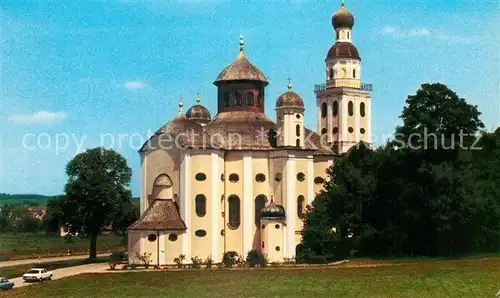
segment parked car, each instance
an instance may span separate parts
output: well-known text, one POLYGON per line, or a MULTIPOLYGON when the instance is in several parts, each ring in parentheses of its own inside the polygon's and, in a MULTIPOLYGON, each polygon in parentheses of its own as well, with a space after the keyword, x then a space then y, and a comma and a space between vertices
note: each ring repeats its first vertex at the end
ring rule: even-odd
POLYGON ((14 284, 14 282, 9 281, 7 278, 3 277, 0 276, 0 290, 8 290, 13 288, 14 284))
POLYGON ((51 280, 52 278, 52 272, 45 270, 47 269, 39 268, 33 268, 23 275, 23 280, 26 281, 38 281, 40 282, 46 280, 51 280))

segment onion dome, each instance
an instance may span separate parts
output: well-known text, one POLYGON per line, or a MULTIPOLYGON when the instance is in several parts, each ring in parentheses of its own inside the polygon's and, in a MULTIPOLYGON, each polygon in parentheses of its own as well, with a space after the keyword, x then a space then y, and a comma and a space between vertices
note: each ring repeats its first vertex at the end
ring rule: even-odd
POLYGON ((205 124, 211 121, 211 118, 209 110, 207 108, 200 104, 200 96, 198 95, 196 99, 197 104, 193 106, 188 109, 186 113, 186 117, 191 120, 200 123, 205 124))
POLYGON ((342 28, 347 28, 352 29, 352 28, 354 24, 354 19, 353 15, 349 12, 347 10, 343 1, 342 0, 342 4, 339 10, 333 14, 332 19, 332 24, 335 29, 342 28))
POLYGON ((348 42, 336 42, 329 50, 327 55, 327 59, 340 58, 354 59, 361 60, 357 49, 352 43, 348 42))
POLYGON ((179 104, 179 111, 177 117, 163 126, 156 134, 164 134, 177 135, 181 133, 188 133, 199 130, 202 127, 198 123, 194 122, 184 115, 183 110, 183 105, 182 100, 179 104))
POLYGON ((236 60, 222 71, 217 78, 213 84, 217 85, 222 82, 229 81, 260 81, 264 83, 265 86, 269 83, 263 73, 246 58, 243 48, 244 44, 243 38, 244 37, 240 36, 240 50, 236 60))
POLYGON ((282 205, 276 205, 274 202, 272 197, 271 201, 268 206, 265 207, 261 209, 260 214, 261 218, 266 219, 283 219, 286 217, 285 210, 282 205))
POLYGON ((292 91, 291 77, 290 79, 289 77, 288 91, 279 96, 276 103, 276 108, 293 108, 304 109, 304 104, 302 98, 296 93, 292 91))

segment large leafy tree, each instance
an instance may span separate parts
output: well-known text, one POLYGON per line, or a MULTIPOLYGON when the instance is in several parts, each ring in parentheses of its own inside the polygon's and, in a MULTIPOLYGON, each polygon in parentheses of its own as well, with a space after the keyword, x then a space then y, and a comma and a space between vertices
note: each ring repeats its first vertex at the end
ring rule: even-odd
POLYGON ((123 226, 127 222, 122 220, 125 211, 131 203, 131 192, 129 188, 131 177, 131 170, 128 166, 125 158, 115 151, 102 148, 94 148, 77 155, 67 164, 66 171, 69 178, 65 186, 66 195, 62 209, 63 220, 66 230, 71 234, 77 234, 90 237, 89 259, 96 259, 97 238, 104 228, 113 225, 120 221, 123 226))

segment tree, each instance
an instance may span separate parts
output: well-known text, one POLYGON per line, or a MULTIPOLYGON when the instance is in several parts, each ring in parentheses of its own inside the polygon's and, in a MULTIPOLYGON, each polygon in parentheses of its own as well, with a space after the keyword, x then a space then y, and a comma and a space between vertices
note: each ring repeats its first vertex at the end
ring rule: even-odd
POLYGON ((69 178, 65 186, 66 195, 62 210, 63 220, 66 230, 71 234, 77 234, 86 236, 90 238, 89 259, 96 260, 97 236, 103 231, 104 227, 109 226, 123 215, 124 206, 131 200, 131 192, 129 188, 131 177, 131 170, 128 166, 125 158, 115 151, 102 148, 93 148, 76 156, 67 164, 66 171, 69 178))

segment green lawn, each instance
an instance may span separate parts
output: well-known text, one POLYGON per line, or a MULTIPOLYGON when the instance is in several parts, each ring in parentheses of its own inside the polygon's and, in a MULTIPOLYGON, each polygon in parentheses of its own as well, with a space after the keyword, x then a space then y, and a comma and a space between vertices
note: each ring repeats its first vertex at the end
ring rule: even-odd
POLYGON ((13 290, 8 293, 8 297, 189 297, 343 297, 494 297, 500 287, 500 258, 450 261, 416 262, 388 267, 360 268, 297 269, 287 270, 283 269, 245 270, 196 270, 177 272, 136 272, 82 275, 70 278, 13 290))
MULTIPOLYGON (((88 253, 89 245, 89 240, 85 239, 75 238, 71 243, 67 243, 63 237, 55 236, 48 236, 36 234, 8 234, 0 234, 0 261, 27 258, 37 258, 39 253, 43 256, 66 255, 69 248, 73 254, 78 253, 88 253)), ((98 237, 98 250, 104 252, 118 248, 126 250, 127 244, 123 242, 123 236, 102 236, 98 237)))

